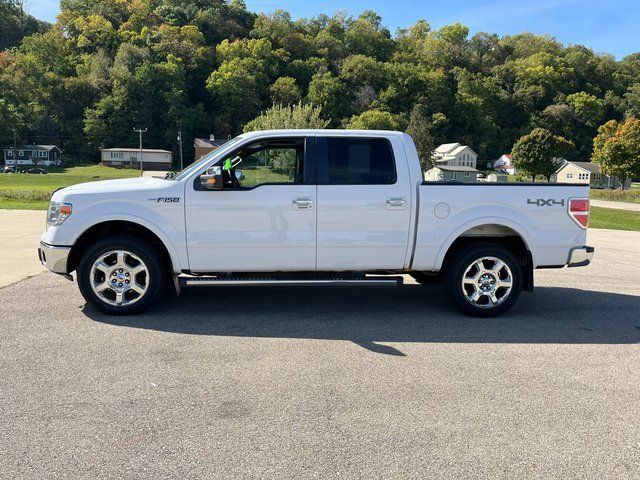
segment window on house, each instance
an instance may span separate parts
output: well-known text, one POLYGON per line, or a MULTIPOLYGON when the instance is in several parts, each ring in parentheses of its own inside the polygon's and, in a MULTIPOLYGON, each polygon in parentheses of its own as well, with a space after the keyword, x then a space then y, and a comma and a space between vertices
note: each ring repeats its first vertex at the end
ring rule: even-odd
POLYGON ((573 173, 567 173, 566 178, 568 179, 572 179, 573 177, 573 173))
POLYGON ((24 151, 22 150, 18 150, 18 156, 22 156, 24 155, 24 151))
POLYGON ((457 172, 452 172, 452 174, 451 179, 453 180, 457 180, 457 172))
POLYGON ((13 155, 13 150, 8 150, 7 152, 7 156, 10 157, 14 156, 13 155))
POLYGON ((470 172, 465 172, 464 176, 466 177, 470 177, 470 172))

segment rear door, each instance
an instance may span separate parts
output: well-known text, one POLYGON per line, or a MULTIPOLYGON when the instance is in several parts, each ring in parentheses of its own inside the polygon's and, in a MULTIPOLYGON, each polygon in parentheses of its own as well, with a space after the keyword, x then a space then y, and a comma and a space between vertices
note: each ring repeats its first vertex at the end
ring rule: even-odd
POLYGON ((409 172, 400 139, 380 137, 364 137, 318 136, 317 140, 318 168, 317 205, 317 269, 322 270, 358 270, 403 269, 408 246, 411 204, 409 172))

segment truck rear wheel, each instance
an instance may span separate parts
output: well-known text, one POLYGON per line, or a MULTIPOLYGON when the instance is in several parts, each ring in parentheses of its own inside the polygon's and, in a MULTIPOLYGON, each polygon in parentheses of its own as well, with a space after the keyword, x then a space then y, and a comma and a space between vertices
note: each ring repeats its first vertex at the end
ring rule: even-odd
POLYGON ((168 270, 161 256, 153 245, 137 237, 126 235, 118 235, 105 238, 89 248, 81 258, 77 271, 77 281, 83 297, 97 309, 111 315, 130 315, 140 313, 155 304, 167 287, 168 270))
POLYGON ((475 243, 457 251, 454 259, 447 268, 445 286, 450 297, 463 312, 468 315, 485 318, 498 316, 509 310, 516 302, 521 292, 522 286, 522 268, 513 254, 508 250, 500 245, 489 243, 475 243))

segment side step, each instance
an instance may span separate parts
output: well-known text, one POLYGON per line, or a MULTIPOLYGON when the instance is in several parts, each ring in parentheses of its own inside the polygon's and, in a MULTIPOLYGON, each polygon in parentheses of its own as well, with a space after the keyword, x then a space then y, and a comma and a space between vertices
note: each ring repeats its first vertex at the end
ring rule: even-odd
POLYGON ((315 279, 311 278, 307 279, 267 278, 243 278, 231 277, 201 276, 179 276, 178 279, 181 287, 204 286, 312 286, 316 285, 327 286, 401 286, 403 283, 403 276, 367 276, 360 278, 321 278, 315 279))

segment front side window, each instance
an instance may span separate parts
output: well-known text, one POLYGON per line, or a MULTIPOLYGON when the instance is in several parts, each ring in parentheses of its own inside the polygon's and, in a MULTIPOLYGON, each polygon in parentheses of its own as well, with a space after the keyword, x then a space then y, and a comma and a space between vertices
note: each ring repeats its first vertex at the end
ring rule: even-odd
POLYGON ((12 150, 8 150, 8 156, 11 157, 13 156, 13 152, 12 150))
POLYGON ((304 184, 305 164, 305 138, 284 138, 263 140, 246 145, 222 158, 216 165, 222 167, 224 189, 252 188, 266 184, 304 184))
POLYGON ((395 163, 390 143, 387 139, 379 138, 352 138, 331 137, 327 138, 318 138, 318 154, 323 171, 319 172, 319 183, 327 183, 333 185, 367 185, 394 184, 396 180, 395 163))

